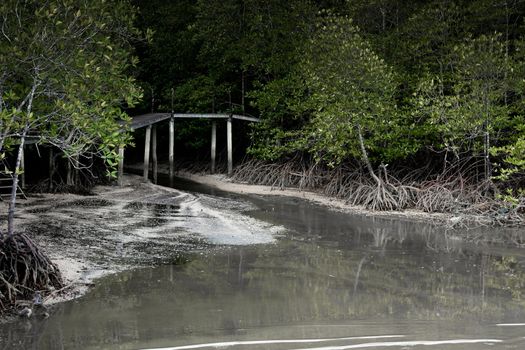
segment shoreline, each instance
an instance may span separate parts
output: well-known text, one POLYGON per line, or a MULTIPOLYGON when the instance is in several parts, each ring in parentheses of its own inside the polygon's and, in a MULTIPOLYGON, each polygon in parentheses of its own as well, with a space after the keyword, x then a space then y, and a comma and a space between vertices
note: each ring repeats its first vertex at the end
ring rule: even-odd
MULTIPOLYGON (((15 217, 15 227, 28 234, 60 270, 65 285, 62 289, 53 291, 44 297, 45 306, 52 308, 60 303, 73 300, 83 296, 95 285, 97 279, 123 271, 153 265, 152 259, 142 256, 143 262, 126 260, 125 254, 118 252, 119 246, 131 244, 129 237, 125 237, 121 232, 108 232, 101 220, 115 214, 112 219, 117 226, 128 226, 134 224, 129 215, 119 212, 130 206, 134 212, 146 208, 147 213, 138 213, 138 216, 145 215, 148 221, 149 210, 164 205, 180 204, 189 195, 172 188, 143 181, 141 176, 126 173, 122 187, 107 185, 94 187, 92 196, 64 193, 51 194, 47 193, 30 195, 27 200, 19 200, 15 217), (106 236, 102 239, 98 239, 102 235, 106 236)), ((333 199, 318 193, 291 188, 276 189, 269 186, 245 184, 233 182, 225 175, 215 174, 201 174, 179 171, 175 176, 231 193, 298 198, 348 214, 423 221, 432 223, 449 221, 451 216, 443 214, 431 214, 413 211, 397 212, 376 212, 350 205, 339 199, 333 199)), ((171 244, 172 248, 187 254, 211 247, 198 240, 182 248, 171 244)), ((159 236, 147 237, 147 231, 154 231, 156 226, 144 228, 136 239, 142 243, 159 236)), ((16 319, 16 315, 11 312, 0 317, 0 323, 16 319)), ((1 211, 6 213, 6 202, 0 202, 1 211)), ((174 245, 182 243, 178 239, 174 245)))
MULTIPOLYGON (((422 222, 434 225, 440 225, 447 229, 473 229, 483 227, 493 227, 512 228, 516 225, 497 225, 489 217, 482 215, 460 213, 428 212, 417 209, 405 209, 401 211, 392 210, 382 211, 368 209, 363 206, 349 204, 343 199, 328 196, 319 191, 311 190, 304 190, 294 187, 276 188, 271 186, 246 183, 234 181, 225 174, 213 174, 197 171, 175 170, 175 176, 190 181, 215 188, 222 191, 243 194, 277 196, 297 198, 327 207, 332 210, 351 215, 361 215, 369 217, 386 218, 396 218, 406 220, 422 222)), ((169 168, 167 163, 159 163, 157 171, 159 175, 169 176, 169 168)), ((136 163, 125 166, 127 170, 132 170, 135 174, 142 173, 142 164, 136 163)))
MULTIPOLYGON (((28 234, 42 251, 57 265, 63 278, 64 288, 44 294, 44 305, 51 306, 80 297, 96 284, 96 279, 126 270, 163 264, 171 264, 192 254, 209 252, 237 244, 259 244, 273 241, 277 229, 251 218, 238 219, 244 210, 234 203, 229 207, 226 199, 219 203, 171 188, 144 182, 140 176, 125 175, 123 186, 95 186, 92 197, 67 193, 30 195, 27 200, 17 201, 17 210, 15 216, 16 231, 28 234), (210 232, 206 232, 210 226, 215 228, 210 232)), ((0 202, 0 209, 5 217, 7 210, 7 202, 0 202)), ((13 311, 2 316, 1 321, 8 321, 10 315, 17 316, 13 311)), ((29 301, 18 300, 26 305, 29 301)))
MULTIPOLYGON (((289 188, 281 189, 263 185, 258 185, 234 182, 224 174, 197 174, 186 171, 177 171, 174 176, 190 181, 215 188, 222 191, 250 195, 291 197, 304 200, 347 215, 354 215, 372 218, 400 220, 430 225, 435 229, 465 244, 501 246, 520 248, 525 247, 525 232, 521 226, 504 225, 498 226, 491 219, 481 215, 444 213, 430 213, 412 209, 400 211, 374 211, 358 206, 347 204, 343 199, 331 198, 321 193, 301 190, 296 188, 289 188), (494 234, 495 229, 498 233, 494 234)), ((169 172, 158 171, 165 176, 169 172)))
MULTIPOLYGON (((238 231, 234 239, 242 244, 269 243, 276 232, 273 227, 262 225, 255 235, 241 224, 248 218, 241 219, 233 214, 243 215, 241 206, 227 206, 231 199, 224 199, 223 203, 210 205, 202 198, 176 189, 142 181, 142 176, 125 174, 123 186, 96 186, 93 190, 93 197, 66 193, 56 194, 35 194, 26 201, 19 201, 15 222, 20 231, 26 232, 60 269, 64 280, 64 288, 45 297, 45 304, 49 306, 81 297, 95 285, 96 279, 118 272, 163 263, 171 263, 179 257, 215 249, 225 249, 233 244, 232 239, 217 231, 216 222, 210 221, 214 228, 210 235, 203 234, 189 218, 198 217, 200 221, 210 219, 209 212, 215 212, 215 218, 229 218, 232 225, 224 228, 224 232, 238 231), (202 212, 208 213, 206 217, 200 216, 202 212)), ((345 214, 423 222, 441 226, 446 230, 461 227, 472 218, 439 213, 427 213, 414 210, 378 212, 350 205, 339 199, 334 199, 319 193, 292 188, 278 189, 268 186, 237 183, 230 180, 226 175, 196 174, 179 170, 177 177, 227 192, 251 195, 291 197, 305 200, 345 214)), ((7 204, 0 201, 0 208, 5 209, 7 204)), ((248 227, 254 227, 254 222, 250 222, 248 227)))
MULTIPOLYGON (((17 200, 17 207, 15 215, 15 229, 29 235, 37 245, 51 260, 59 268, 63 281, 64 287, 59 290, 52 291, 43 298, 45 306, 52 307, 59 303, 76 299, 84 295, 93 286, 96 279, 131 268, 140 267, 125 261, 119 262, 115 261, 111 247, 105 245, 107 238, 100 235, 108 232, 101 220, 105 216, 104 209, 112 198, 116 198, 116 207, 123 207, 127 203, 147 201, 148 197, 160 193, 165 194, 173 192, 179 195, 178 191, 147 183, 141 183, 137 177, 126 175, 123 187, 107 186, 96 186, 93 190, 93 195, 81 195, 70 193, 54 193, 30 194, 26 200, 17 200), (105 258, 112 259, 111 264, 104 262, 105 258)), ((11 312, 3 315, 4 321, 16 318, 11 312)), ((1 213, 7 211, 6 202, 0 202, 1 213)))
MULTIPOLYGON (((446 213, 430 213, 411 209, 400 211, 375 211, 367 209, 361 206, 350 205, 343 200, 338 198, 331 198, 319 192, 301 190, 296 188, 289 188, 280 189, 269 186, 235 182, 223 174, 197 174, 186 171, 177 171, 175 176, 227 192, 242 194, 263 195, 289 197, 301 199, 344 213, 348 214, 370 216, 382 218, 395 218, 420 221, 438 225, 445 225, 451 228, 463 222, 483 222, 483 218, 477 216, 457 215, 446 213)), ((159 173, 167 176, 168 173, 159 169, 159 173)))

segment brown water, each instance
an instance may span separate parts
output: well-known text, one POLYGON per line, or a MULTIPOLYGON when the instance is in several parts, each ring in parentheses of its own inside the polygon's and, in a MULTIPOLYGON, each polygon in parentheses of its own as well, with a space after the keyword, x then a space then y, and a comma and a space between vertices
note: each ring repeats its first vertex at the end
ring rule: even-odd
MULTIPOLYGON (((370 348, 375 349, 525 349, 525 254, 521 249, 509 246, 483 244, 473 245, 462 243, 449 232, 423 224, 393 219, 381 219, 340 214, 296 199, 252 197, 240 197, 258 207, 248 215, 287 228, 275 243, 252 246, 218 247, 210 253, 189 255, 185 264, 167 265, 124 272, 97 280, 97 286, 83 298, 60 305, 56 313, 46 320, 35 318, 0 326, 0 349, 149 349, 153 348, 180 349, 316 349, 329 350, 370 348)), ((468 236, 504 233, 497 230, 459 232, 468 236)), ((206 188, 189 188, 210 193, 206 188)))

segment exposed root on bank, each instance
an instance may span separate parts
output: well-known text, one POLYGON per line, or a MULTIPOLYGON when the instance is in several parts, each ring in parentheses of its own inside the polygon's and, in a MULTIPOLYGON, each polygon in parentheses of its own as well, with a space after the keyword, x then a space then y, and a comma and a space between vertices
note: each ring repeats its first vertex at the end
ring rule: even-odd
POLYGON ((475 172, 465 167, 455 167, 438 175, 432 176, 418 172, 407 173, 401 176, 393 176, 387 172, 385 165, 380 167, 377 179, 372 179, 370 175, 357 166, 342 165, 334 169, 327 169, 316 164, 309 168, 299 161, 291 161, 277 164, 251 160, 237 167, 233 177, 234 181, 270 186, 281 189, 288 187, 320 192, 328 196, 342 199, 351 205, 364 207, 371 210, 392 211, 407 209, 415 209, 430 213, 449 213, 458 216, 464 215, 483 217, 483 222, 498 225, 523 225, 525 221, 525 198, 521 198, 519 203, 511 203, 498 199, 494 194, 498 191, 492 182, 478 181, 476 177, 466 175, 475 172))
POLYGON ((61 275, 58 268, 35 244, 26 234, 15 234, 11 236, 5 236, 0 242, 0 312, 10 308, 19 300, 32 300, 36 292, 40 292, 43 296, 48 292, 62 288, 63 284, 61 275))

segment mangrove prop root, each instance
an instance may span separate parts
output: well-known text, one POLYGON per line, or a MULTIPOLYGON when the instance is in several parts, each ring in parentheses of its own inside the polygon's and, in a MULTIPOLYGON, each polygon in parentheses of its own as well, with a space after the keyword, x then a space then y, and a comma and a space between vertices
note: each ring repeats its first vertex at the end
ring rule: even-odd
POLYGON ((280 163, 267 163, 255 160, 249 160, 236 167, 233 177, 233 181, 271 186, 277 188, 292 187, 319 192, 331 197, 336 197, 344 200, 351 205, 360 206, 373 210, 392 210, 415 209, 430 213, 436 212, 483 217, 483 221, 498 225, 525 225, 525 199, 521 198, 519 203, 513 206, 496 198, 494 184, 478 180, 475 169, 477 162, 450 164, 445 171, 438 173, 427 173, 419 169, 415 171, 398 171, 394 177, 382 166, 379 172, 379 183, 373 179, 360 166, 342 165, 334 169, 328 169, 316 163, 307 167, 299 158, 280 163))
POLYGON ((17 300, 31 300, 37 291, 45 294, 53 290, 60 289, 63 285, 61 274, 58 268, 35 244, 27 235, 21 233, 10 236, 5 236, 0 242, 0 312, 14 305, 17 300))

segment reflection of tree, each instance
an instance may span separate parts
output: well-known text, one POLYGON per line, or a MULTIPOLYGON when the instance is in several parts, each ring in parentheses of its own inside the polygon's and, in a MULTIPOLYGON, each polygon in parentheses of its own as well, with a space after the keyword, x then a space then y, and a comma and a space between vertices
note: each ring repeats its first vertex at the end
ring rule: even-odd
POLYGON ((525 274, 520 263, 516 257, 512 256, 505 256, 493 258, 490 262, 495 272, 488 278, 487 285, 489 288, 493 288, 501 291, 505 291, 505 294, 510 294, 513 300, 519 303, 520 305, 525 306, 524 294, 525 292, 525 274))
MULTIPOLYGON (((500 320, 505 314, 524 315, 525 305, 522 300, 525 280, 519 261, 515 258, 486 255, 458 249, 445 254, 438 251, 423 250, 427 243, 402 233, 395 226, 391 231, 381 228, 377 231, 360 228, 362 244, 351 250, 340 248, 346 242, 303 242, 283 240, 277 245, 225 249, 205 258, 197 256, 182 266, 167 266, 122 273, 102 280, 96 289, 80 302, 67 304, 57 319, 49 318, 47 328, 41 332, 41 342, 60 348, 57 344, 83 346, 95 342, 110 344, 135 341, 139 339, 159 339, 190 334, 234 334, 242 328, 308 323, 327 323, 354 319, 377 320, 401 319, 414 320, 500 320)), ((4 330, 0 330, 0 338, 5 336, 4 330)))
POLYGON ((367 258, 367 256, 364 256, 359 262, 355 278, 354 286, 353 291, 353 298, 355 298, 357 291, 358 284, 359 282, 359 278, 363 265, 367 258))

